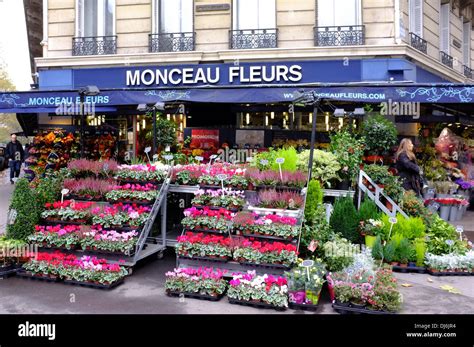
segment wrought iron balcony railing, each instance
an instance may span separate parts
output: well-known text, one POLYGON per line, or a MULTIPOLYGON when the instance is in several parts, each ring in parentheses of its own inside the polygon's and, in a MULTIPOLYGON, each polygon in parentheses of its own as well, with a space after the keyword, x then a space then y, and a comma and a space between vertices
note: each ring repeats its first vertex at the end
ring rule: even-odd
POLYGON ((314 30, 314 34, 315 46, 340 46, 365 45, 365 25, 354 25, 352 26, 337 26, 315 27, 314 30))
POLYGON ((97 55, 101 55, 116 54, 116 40, 117 36, 105 36, 83 37, 74 37, 73 39, 72 56, 97 55))
POLYGON ((453 68, 453 57, 444 52, 441 51, 440 53, 441 61, 443 64, 449 67, 453 68))
POLYGON ((427 54, 427 41, 422 38, 414 33, 412 32, 409 33, 410 39, 410 45, 416 49, 426 54, 427 54))
POLYGON ((463 72, 465 77, 472 79, 473 77, 473 69, 472 69, 469 67, 465 65, 463 65, 463 72))
POLYGON ((278 29, 244 29, 240 30, 229 30, 230 41, 229 39, 231 49, 244 49, 267 48, 276 48, 278 40, 278 29))
POLYGON ((195 48, 195 32, 183 32, 179 33, 167 33, 149 34, 149 52, 170 52, 193 51, 195 48))

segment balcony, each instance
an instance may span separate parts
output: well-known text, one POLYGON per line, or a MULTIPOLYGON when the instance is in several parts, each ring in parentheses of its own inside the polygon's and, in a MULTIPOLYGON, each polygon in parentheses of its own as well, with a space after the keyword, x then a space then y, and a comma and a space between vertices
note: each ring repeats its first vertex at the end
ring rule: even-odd
POLYGON ((72 55, 75 56, 98 55, 116 54, 116 40, 117 36, 105 36, 83 37, 74 37, 73 40, 72 55))
POLYGON ((444 52, 441 51, 440 54, 441 62, 445 65, 451 68, 453 68, 453 57, 444 52))
POLYGON ((180 33, 167 33, 149 34, 149 52, 153 53, 160 52, 172 52, 193 51, 195 48, 195 32, 184 32, 180 33))
POLYGON ((353 26, 337 26, 315 27, 314 30, 314 36, 315 46, 342 46, 365 45, 365 25, 355 25, 353 26))
POLYGON ((465 65, 463 65, 463 70, 464 76, 470 79, 474 78, 473 77, 473 69, 472 69, 469 67, 465 65))
POLYGON ((427 41, 423 39, 419 36, 412 32, 409 33, 410 39, 410 45, 421 52, 427 54, 427 41))
POLYGON ((229 30, 230 41, 229 39, 231 49, 247 49, 270 48, 276 48, 278 40, 278 29, 244 29, 240 30, 229 30))

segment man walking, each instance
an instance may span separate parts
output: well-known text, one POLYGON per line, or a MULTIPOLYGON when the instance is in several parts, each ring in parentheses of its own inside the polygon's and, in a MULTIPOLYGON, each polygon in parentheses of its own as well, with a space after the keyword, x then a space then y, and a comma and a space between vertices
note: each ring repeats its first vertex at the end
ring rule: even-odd
POLYGON ((11 141, 7 144, 6 151, 6 158, 10 160, 8 164, 10 168, 10 180, 11 184, 14 184, 13 177, 19 177, 21 164, 24 159, 24 152, 23 148, 21 144, 17 139, 16 134, 11 134, 11 141))

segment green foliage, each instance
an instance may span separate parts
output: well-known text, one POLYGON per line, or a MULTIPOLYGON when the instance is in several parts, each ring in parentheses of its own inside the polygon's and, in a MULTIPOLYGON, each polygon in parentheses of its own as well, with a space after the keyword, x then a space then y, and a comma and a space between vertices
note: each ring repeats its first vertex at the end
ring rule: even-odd
POLYGON ((268 170, 275 161, 277 157, 277 151, 275 151, 271 146, 268 151, 262 151, 255 155, 255 159, 256 160, 252 161, 251 166, 255 166, 260 170, 268 170), (261 161, 265 160, 269 163, 267 164, 262 164, 261 161))
POLYGON ((408 263, 411 258, 412 260, 412 255, 414 250, 409 240, 405 238, 403 238, 400 242, 397 248, 397 255, 400 262, 400 263, 404 264, 408 263))
MULTIPOLYGON (((0 132, 0 143, 6 143, 10 141, 10 134, 14 132, 21 132, 21 127, 17 119, 14 114, 0 113, 0 125, 1 123, 0 132)), ((0 67, 0 91, 12 91, 16 90, 16 88, 5 71, 0 67)), ((25 141, 19 138, 20 142, 25 143, 25 141)))
POLYGON ((378 220, 382 218, 382 214, 377 206, 373 201, 369 199, 365 199, 360 206, 358 213, 358 217, 359 221, 366 221, 370 219, 378 220))
POLYGON ((416 258, 416 265, 421 267, 422 265, 423 267, 425 257, 426 249, 426 244, 424 240, 425 239, 416 239, 414 243, 416 258))
MULTIPOLYGON (((403 215, 397 214, 397 223, 393 227, 392 232, 392 236, 399 234, 400 235, 410 240, 414 240, 417 238, 424 237, 425 235, 426 227, 422 219, 418 217, 410 217, 407 219, 402 216, 403 215)), ((390 229, 389 217, 385 214, 382 218, 384 225, 384 235, 388 236, 390 229)))
POLYGON ((7 227, 7 237, 20 240, 26 240, 28 236, 34 233, 34 227, 39 221, 39 212, 35 193, 32 188, 29 187, 29 183, 27 179, 21 178, 16 183, 9 209, 9 212, 15 210, 17 214, 16 218, 13 224, 9 224, 7 227))
POLYGON ((322 247, 325 243, 334 239, 335 235, 333 230, 329 224, 326 220, 326 213, 324 205, 320 205, 315 209, 314 217, 311 221, 311 223, 306 222, 303 226, 301 237, 301 242, 300 253, 301 257, 305 258, 324 257, 323 247, 322 247), (315 251, 311 252, 308 248, 313 240, 317 246, 315 251))
MULTIPOLYGON (((157 115, 156 128, 156 142, 158 147, 163 149, 167 146, 171 146, 175 145, 177 141, 176 130, 176 124, 172 121, 157 115)), ((147 131, 146 138, 147 141, 153 141, 153 129, 152 127, 148 133, 147 131)))
MULTIPOLYGON (((323 186, 326 185, 330 187, 331 183, 330 181, 335 179, 339 179, 338 173, 341 168, 336 156, 329 152, 323 151, 315 148, 313 158, 313 165, 312 178, 319 180, 323 186)), ((298 170, 307 170, 309 161, 309 150, 306 150, 298 154, 298 159, 297 166, 298 170)))
POLYGON ((318 206, 322 204, 323 200, 323 192, 320 185, 319 181, 312 179, 309 183, 307 193, 306 202, 304 214, 305 214, 305 221, 312 222, 315 216, 318 206))
POLYGON ((336 235, 333 240, 326 242, 323 247, 324 254, 323 259, 326 264, 329 271, 334 272, 340 271, 351 264, 354 260, 354 256, 358 251, 357 245, 352 244, 347 240, 336 235))
POLYGON ((439 216, 435 216, 433 223, 431 224, 427 234, 428 240, 426 243, 427 252, 436 255, 440 255, 452 253, 461 254, 465 254, 467 250, 468 246, 466 241, 459 240, 459 236, 456 231, 455 227, 443 220, 439 216))
POLYGON ((36 197, 37 205, 37 209, 41 212, 44 207, 44 203, 52 203, 56 201, 60 198, 61 192, 61 188, 63 184, 64 176, 56 172, 56 173, 49 175, 42 179, 40 179, 34 191, 36 197))
POLYGON ((335 203, 333 212, 330 219, 330 224, 336 233, 338 233, 347 239, 352 242, 360 242, 360 235, 357 230, 358 225, 359 223, 357 211, 354 205, 353 201, 351 197, 338 198, 335 203))
POLYGON ((374 115, 369 117, 364 121, 363 126, 362 134, 365 138, 366 149, 373 152, 380 153, 387 151, 393 146, 397 143, 397 130, 394 123, 390 121, 381 115, 374 115))
POLYGON ((281 164, 281 169, 284 170, 293 172, 296 171, 297 167, 298 154, 295 148, 293 147, 290 147, 286 148, 281 148, 277 150, 275 156, 274 160, 268 162, 272 165, 271 166, 272 170, 277 171, 279 171, 279 165, 275 162, 276 158, 284 158, 285 160, 283 164, 281 164))
POLYGON ((383 255, 384 257, 383 247, 382 245, 380 236, 377 236, 372 248, 372 257, 375 259, 382 259, 383 255))
POLYGON ((362 157, 364 153, 364 146, 365 138, 358 138, 344 129, 330 135, 330 150, 337 158, 342 168, 341 171, 341 176, 343 179, 347 179, 353 182, 357 179, 359 172, 359 168, 362 161, 362 157))
POLYGON ((383 250, 384 260, 389 263, 396 261, 396 245, 394 241, 391 241, 387 243, 383 250))

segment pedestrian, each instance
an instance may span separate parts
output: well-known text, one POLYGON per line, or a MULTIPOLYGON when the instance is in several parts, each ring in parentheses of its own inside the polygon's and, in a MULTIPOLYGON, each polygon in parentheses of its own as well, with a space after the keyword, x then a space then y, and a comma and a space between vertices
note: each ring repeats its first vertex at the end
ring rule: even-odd
POLYGON ((422 172, 420 168, 417 164, 416 158, 414 152, 413 153, 414 146, 412 142, 409 138, 404 138, 400 143, 399 147, 395 155, 397 171, 402 180, 403 188, 406 190, 411 190, 415 192, 418 196, 421 196, 422 190, 422 180, 421 176, 422 172))
POLYGON ((11 134, 11 141, 7 144, 6 151, 6 158, 9 159, 8 164, 10 168, 10 180, 11 184, 14 184, 13 178, 15 177, 18 178, 20 174, 21 163, 23 162, 24 158, 24 152, 23 148, 21 144, 17 139, 16 134, 11 134))

